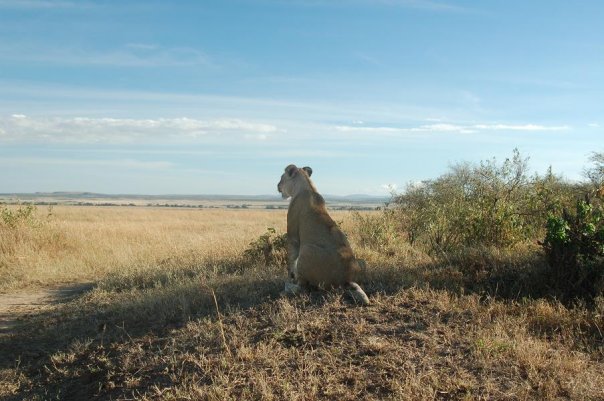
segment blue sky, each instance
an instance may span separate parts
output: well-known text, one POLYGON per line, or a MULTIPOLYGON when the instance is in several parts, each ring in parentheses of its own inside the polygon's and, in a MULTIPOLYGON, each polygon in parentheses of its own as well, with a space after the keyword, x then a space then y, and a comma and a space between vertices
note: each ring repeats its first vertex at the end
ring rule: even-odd
POLYGON ((542 173, 549 166, 569 179, 580 179, 591 152, 604 150, 604 1, 537 1, 369 0, 297 0, 142 1, 0 0, 0 192, 69 191, 157 194, 272 194, 286 164, 311 165, 318 190, 327 194, 386 194, 388 184, 403 189, 407 183, 437 177, 455 162, 496 158, 503 161, 516 148, 529 157, 531 169, 542 173))

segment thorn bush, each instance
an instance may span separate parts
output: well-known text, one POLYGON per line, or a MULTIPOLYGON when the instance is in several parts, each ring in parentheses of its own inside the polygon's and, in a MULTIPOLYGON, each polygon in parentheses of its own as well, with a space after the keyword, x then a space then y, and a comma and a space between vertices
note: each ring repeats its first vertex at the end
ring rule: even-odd
POLYGON ((258 263, 258 261, 263 261, 265 265, 272 266, 287 267, 287 233, 278 234, 275 228, 269 227, 266 232, 250 243, 248 247, 244 252, 245 259, 252 263, 258 263))
POLYGON ((4 206, 0 206, 0 224, 1 224, 11 229, 15 229, 20 226, 35 226, 38 222, 36 215, 36 206, 29 204, 24 204, 15 209, 4 206))
POLYGON ((591 200, 587 194, 584 198, 577 201, 574 214, 564 209, 561 215, 550 214, 547 221, 545 239, 541 244, 545 251, 550 269, 548 277, 552 287, 559 291, 564 298, 580 298, 592 300, 604 291, 604 206, 602 200, 597 198, 591 200))
POLYGON ((483 161, 477 165, 464 163, 452 166, 449 172, 435 179, 409 186, 403 194, 394 199, 394 208, 401 212, 396 215, 406 216, 401 222, 411 244, 418 244, 432 254, 440 254, 472 247, 509 247, 527 240, 541 237, 548 211, 558 210, 568 202, 570 187, 550 171, 544 176, 528 176, 528 159, 522 157, 515 149, 513 155, 500 164, 495 159, 483 161))

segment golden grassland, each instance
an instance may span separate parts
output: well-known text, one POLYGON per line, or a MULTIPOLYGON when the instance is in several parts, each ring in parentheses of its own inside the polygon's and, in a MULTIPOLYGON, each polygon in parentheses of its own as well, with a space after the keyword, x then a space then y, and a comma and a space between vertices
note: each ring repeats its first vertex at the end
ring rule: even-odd
POLYGON ((269 227, 274 227, 284 232, 286 211, 204 209, 200 210, 126 207, 78 207, 60 206, 49 209, 39 208, 37 221, 14 230, 0 226, 2 233, 0 240, 0 267, 2 274, 0 281, 0 292, 25 286, 53 284, 76 281, 95 281, 111 273, 142 270, 168 263, 177 264, 205 263, 214 259, 225 259, 241 253, 250 242, 264 232, 269 227))
POLYGON ((529 268, 543 259, 529 244, 509 251, 477 251, 441 262, 401 241, 387 249, 365 246, 357 222, 348 212, 331 213, 348 235, 358 255, 366 259, 370 268, 364 285, 373 305, 359 308, 339 291, 289 298, 279 296, 286 276, 283 267, 244 257, 244 250, 270 227, 285 230, 285 211, 160 209, 127 207, 55 207, 50 217, 45 209, 38 209, 36 224, 0 229, 0 288, 7 293, 67 282, 94 282, 94 289, 76 298, 33 313, 10 333, 0 335, 0 398, 10 400, 84 399, 139 400, 500 400, 604 400, 604 303, 599 299, 593 307, 565 306, 554 300, 509 298, 473 291, 467 277, 478 277, 483 269, 529 268))

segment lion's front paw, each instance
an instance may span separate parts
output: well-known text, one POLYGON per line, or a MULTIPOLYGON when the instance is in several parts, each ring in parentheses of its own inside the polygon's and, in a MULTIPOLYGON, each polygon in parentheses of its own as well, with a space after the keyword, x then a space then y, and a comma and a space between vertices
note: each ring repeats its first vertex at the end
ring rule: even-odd
POLYGON ((302 292, 302 288, 297 284, 289 282, 287 282, 286 281, 284 290, 281 293, 281 295, 286 296, 294 296, 299 294, 302 292))

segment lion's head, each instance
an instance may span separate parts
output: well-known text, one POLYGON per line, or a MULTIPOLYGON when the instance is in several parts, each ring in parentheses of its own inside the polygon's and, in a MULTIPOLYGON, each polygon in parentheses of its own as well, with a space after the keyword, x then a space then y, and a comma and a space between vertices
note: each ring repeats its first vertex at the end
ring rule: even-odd
POLYGON ((291 164, 285 168, 285 171, 282 175, 277 187, 283 198, 294 197, 299 191, 312 185, 309 180, 309 178, 312 174, 312 169, 308 167, 299 168, 293 164, 291 164))

